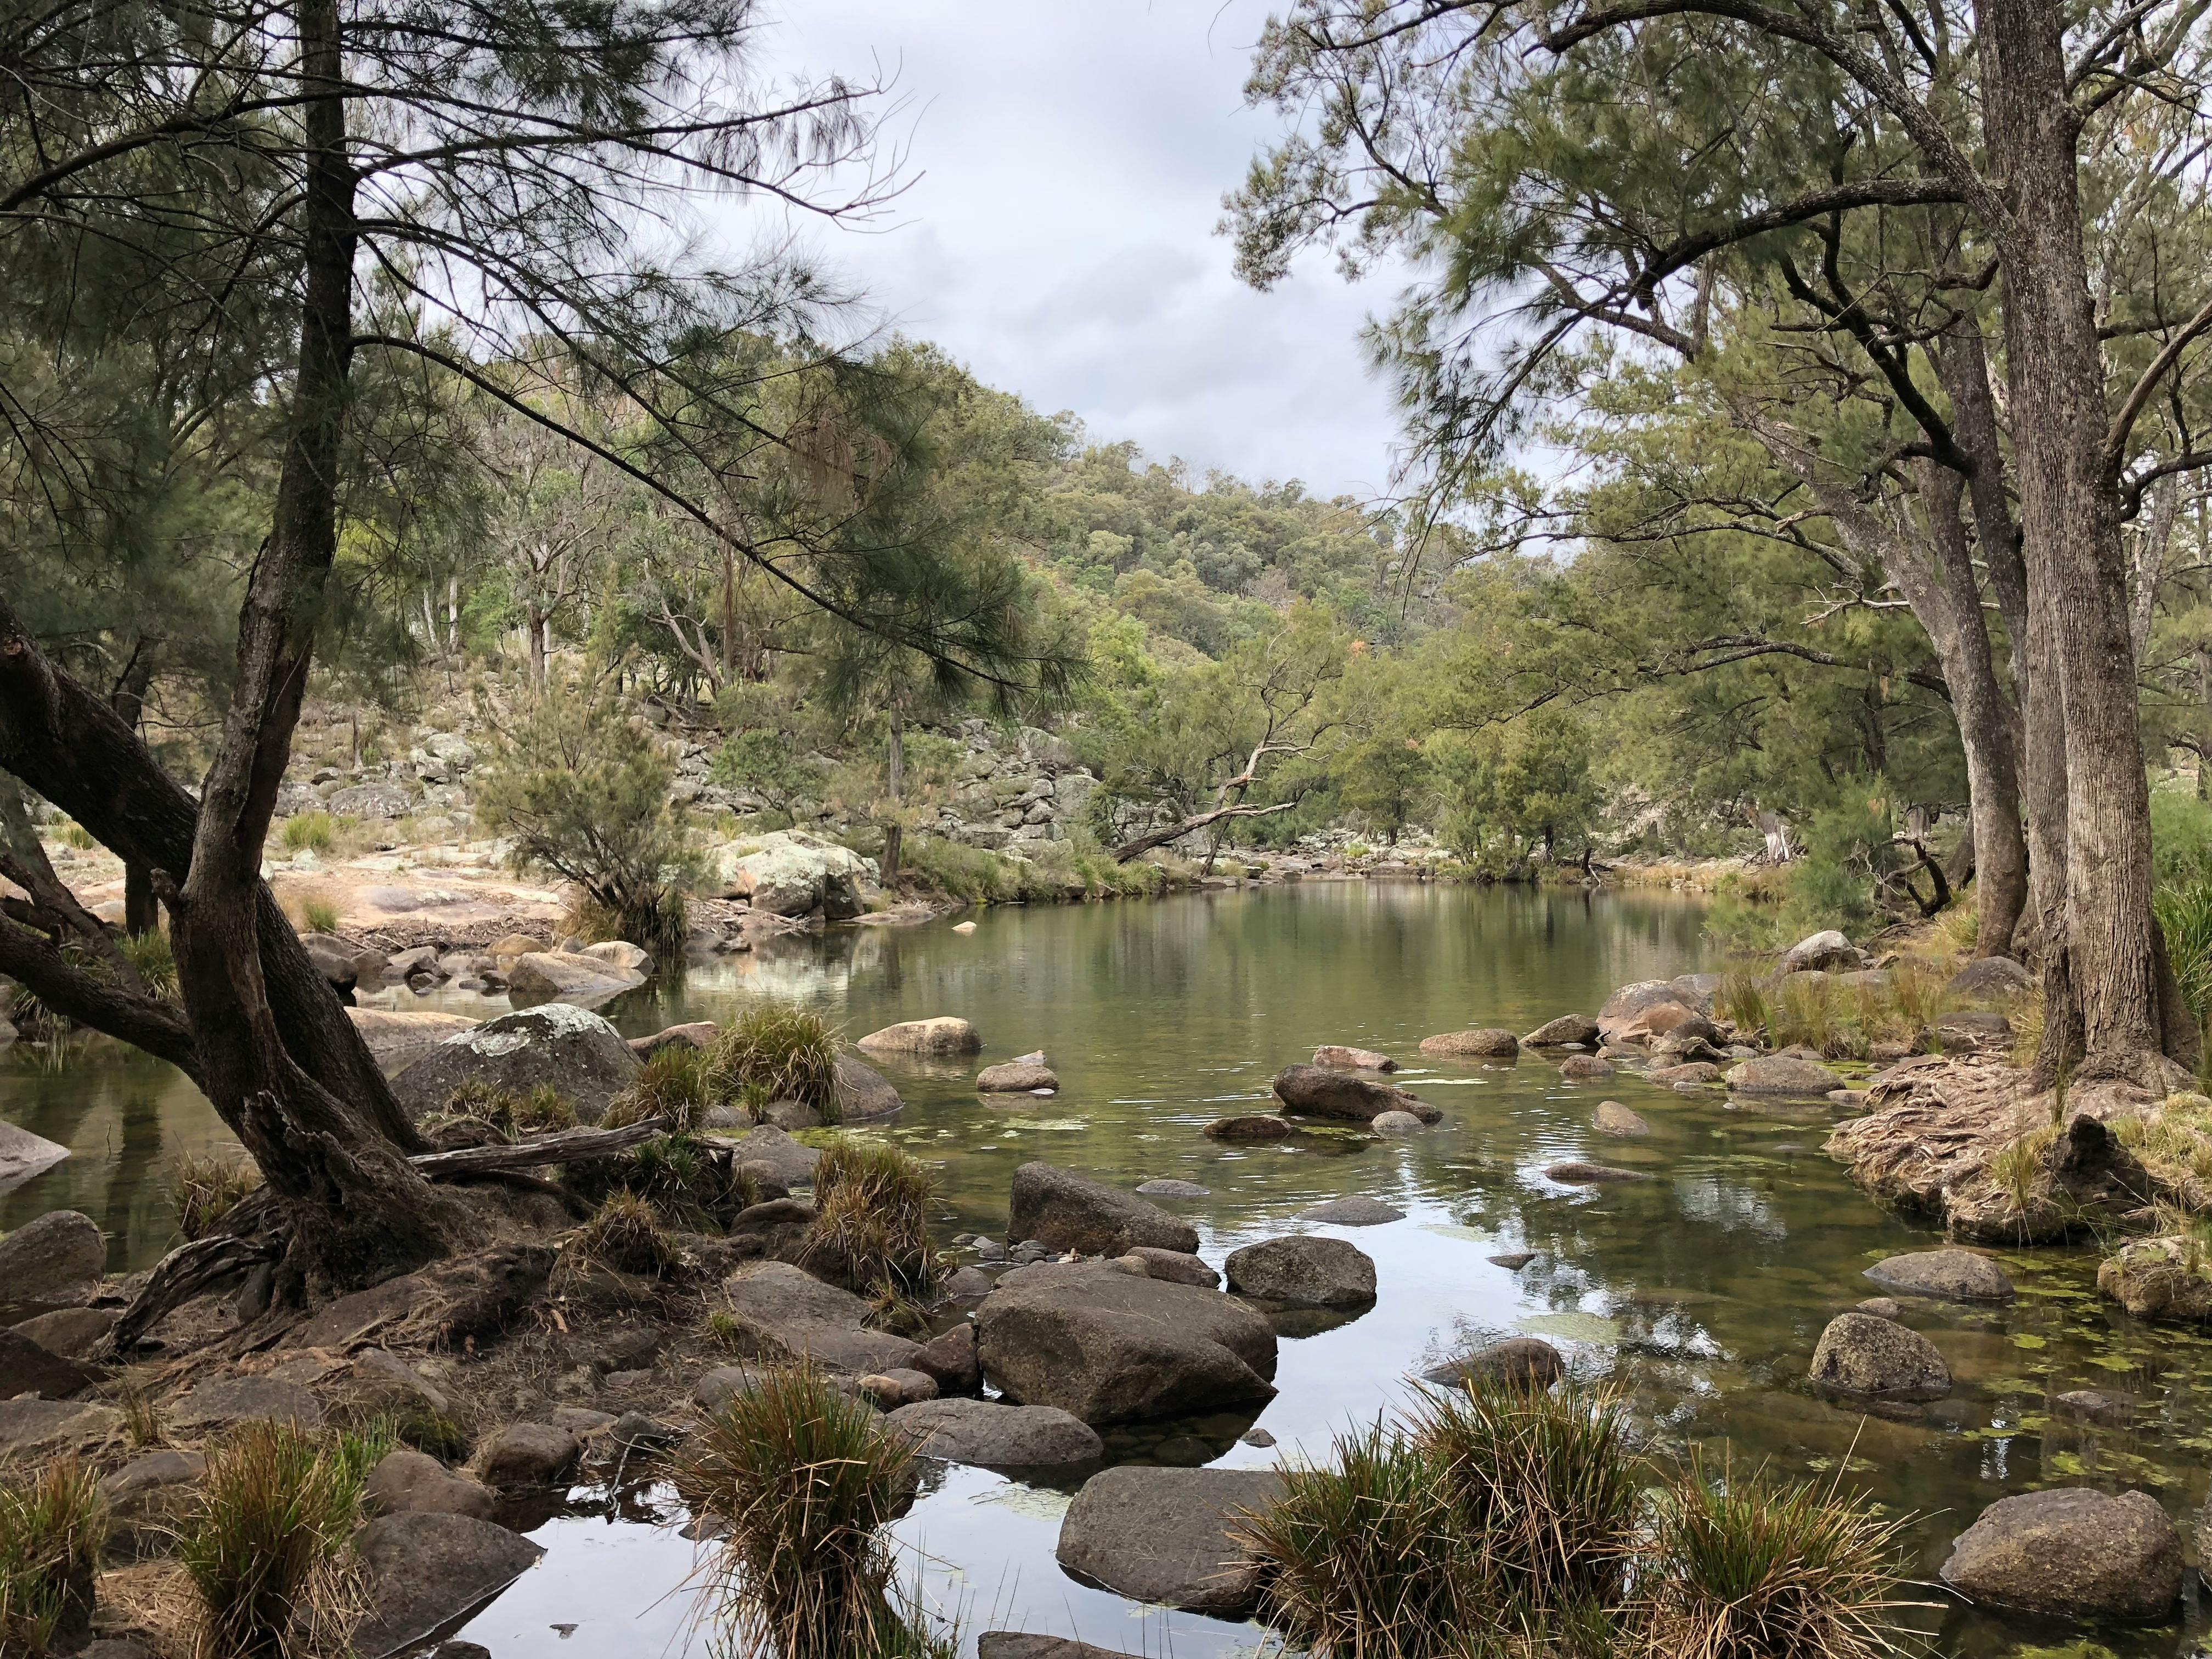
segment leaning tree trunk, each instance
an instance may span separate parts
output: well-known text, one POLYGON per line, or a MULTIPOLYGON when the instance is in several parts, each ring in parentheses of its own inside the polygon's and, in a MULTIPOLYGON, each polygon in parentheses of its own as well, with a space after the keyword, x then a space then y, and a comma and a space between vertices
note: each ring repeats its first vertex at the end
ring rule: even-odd
POLYGON ((2172 1028, 2160 980, 2168 979, 2151 908, 2153 879, 2148 805, 2118 502, 2102 469, 2108 415, 2081 224, 2077 119, 2069 104, 2061 9, 2053 0, 1985 0, 1981 11, 1986 120, 1992 149, 2007 181, 2008 215, 1996 233, 2003 277, 2007 375, 2019 477, 2032 609, 2047 617, 2056 650, 2064 725, 2066 863, 2062 939, 2045 941, 2046 984, 2057 1011, 2078 1010, 2086 1072, 2133 1076, 2160 1087, 2170 1075, 2160 1057, 2192 1051, 2190 1031, 2172 1028))

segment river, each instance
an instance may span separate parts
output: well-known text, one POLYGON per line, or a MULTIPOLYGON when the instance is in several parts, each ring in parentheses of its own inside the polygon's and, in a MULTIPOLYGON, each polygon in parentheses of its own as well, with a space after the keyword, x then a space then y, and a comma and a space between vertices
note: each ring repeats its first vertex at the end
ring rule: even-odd
MULTIPOLYGON (((1945 1353, 1959 1386, 1909 1422, 1858 1418, 1811 1397, 1802 1380, 1824 1323, 1876 1289, 1861 1276, 1871 1261, 1937 1239, 1861 1196, 1820 1150, 1834 1111, 1680 1095, 1629 1076, 1569 1085, 1549 1061, 1424 1063, 1421 1036, 1477 1025, 1525 1030, 1560 1012, 1594 1010, 1613 985, 1709 966, 1699 906, 1674 896, 1331 882, 1111 904, 990 909, 967 936, 949 926, 853 928, 776 945, 631 996, 609 1013, 630 1035, 773 995, 816 1006, 854 1036, 896 1020, 960 1013, 982 1030, 988 1061, 1042 1048, 1064 1083, 1057 1097, 977 1097, 971 1068, 886 1068, 909 1103, 881 1132, 941 1171, 941 1236, 1003 1230, 1013 1167, 1040 1158, 1127 1185, 1171 1176, 1211 1188, 1210 1198, 1167 1201, 1200 1228, 1206 1257, 1309 1224, 1290 1218, 1315 1200, 1358 1194, 1386 1199, 1407 1218, 1383 1227, 1317 1229, 1352 1239, 1378 1263, 1378 1303, 1358 1318, 1283 1342, 1278 1396, 1256 1419, 1277 1447, 1242 1443, 1249 1417, 1164 1425, 1111 1440, 1121 1459, 1251 1466, 1326 1454, 1330 1439, 1407 1398, 1406 1375, 1486 1337, 1530 1333, 1558 1345, 1578 1376, 1620 1382, 1655 1453, 1703 1443, 1778 1475, 1841 1480, 1911 1522, 1915 1573, 1931 1582, 1954 1535, 1997 1497, 2056 1484, 2145 1488, 2187 1523, 2204 1499, 2212 1429, 2212 1340, 2136 1323, 2095 1297, 2094 1252, 2050 1249, 2004 1255, 2021 1296, 1999 1311, 1917 1304, 1906 1317, 1945 1353), (1444 1122, 1411 1138, 1221 1146, 1198 1133, 1206 1121, 1266 1098, 1270 1076, 1322 1042, 1358 1043, 1399 1057, 1401 1081, 1444 1109, 1444 1122), (2130 1392, 2142 1403, 2132 1430, 2096 1430, 2053 1421, 2049 1400, 2085 1386, 2130 1392), (1636 1166, 1650 1183, 1569 1188, 1541 1173, 1569 1158, 1636 1166), (1609 1097, 1651 1121, 1649 1139, 1607 1141, 1589 1128, 1591 1109, 1609 1097), (1516 1273, 1488 1258, 1522 1250, 1537 1259, 1516 1273)), ((1073 1637, 1132 1653, 1212 1659, 1257 1651, 1261 1632, 1139 1607, 1069 1580, 1052 1557, 1065 1491, 957 1468, 935 1482, 901 1526, 933 1601, 975 1632, 1009 1627, 1073 1637)), ((91 1042, 58 1061, 22 1048, 4 1061, 5 1115, 77 1155, 0 1200, 0 1227, 59 1206, 85 1210, 112 1231, 114 1267, 144 1266, 171 1242, 161 1175, 167 1159, 227 1139, 205 1103, 163 1068, 91 1042)), ((692 1547, 653 1519, 653 1493, 595 1504, 580 1492, 575 1511, 536 1530, 551 1553, 464 1632, 503 1659, 709 1654, 714 1634, 696 1619, 692 1547)), ((1968 1613, 1931 1589, 1914 1618, 1939 1653, 1981 1659, 2051 1650, 2147 1659, 2194 1653, 2204 1625, 2193 1582, 2183 1624, 2150 1631, 2103 1631, 1968 1613)), ((401 994, 401 1004, 495 1012, 477 998, 401 994)))

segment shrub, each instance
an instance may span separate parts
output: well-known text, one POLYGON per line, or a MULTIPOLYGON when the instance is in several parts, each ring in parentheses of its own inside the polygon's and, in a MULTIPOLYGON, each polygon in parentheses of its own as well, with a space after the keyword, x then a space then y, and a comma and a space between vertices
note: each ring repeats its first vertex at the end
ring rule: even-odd
POLYGON ((676 1489, 695 1512, 726 1524, 714 1584, 722 1617, 752 1648, 787 1659, 919 1659, 951 1651, 945 1636, 927 1632, 896 1586, 895 1561, 880 1530, 905 1510, 915 1486, 914 1453, 866 1404, 842 1395, 810 1371, 774 1371, 711 1415, 676 1467, 676 1489))
POLYGON ((210 1449, 197 1514, 179 1539, 179 1557, 199 1601, 203 1652, 213 1659, 294 1659, 294 1656, 342 1652, 359 1597, 350 1559, 350 1538, 359 1522, 361 1492, 366 1474, 360 1459, 337 1442, 280 1424, 250 1425, 210 1449))
POLYGON ((0 1485, 0 1651, 39 1658, 52 1650, 76 1649, 89 1630, 95 1576, 109 1524, 94 1473, 73 1456, 50 1459, 24 1484, 0 1485))
POLYGON ((178 972, 170 939, 165 933, 152 931, 139 935, 126 935, 118 942, 123 955, 137 972, 148 992, 160 999, 174 1001, 181 996, 178 972))
POLYGON ((593 1216, 570 1237, 564 1253, 569 1261, 600 1263, 620 1272, 658 1279, 667 1275, 678 1266, 678 1255, 665 1229, 660 1213, 650 1201, 627 1190, 618 1190, 602 1201, 593 1216))
POLYGON ((1759 1480, 1711 1479, 1695 1460, 1680 1474, 1660 1507, 1649 1566, 1641 1576, 1639 1622, 1651 1651, 1680 1659, 1875 1659, 1895 1651, 1891 1615, 1904 1605, 1891 1599, 1902 1566, 1898 1542, 1906 1519, 1881 1520, 1830 1486, 1775 1486, 1759 1480))
POLYGON ((937 1277, 937 1262, 928 1241, 927 1221, 934 1181, 927 1167, 890 1143, 839 1135, 823 1150, 813 1176, 816 1217, 806 1235, 803 1264, 820 1270, 867 1294, 896 1299, 927 1292, 937 1277))
POLYGON ((789 1098, 814 1109, 828 1122, 836 1119, 838 1033, 821 1015, 787 1005, 763 1002, 744 1010, 718 1036, 709 1053, 706 1077, 713 1097, 732 1102, 747 1098, 747 1091, 762 1103, 789 1098))
POLYGON ((201 1157, 182 1152, 171 1163, 170 1189, 179 1231, 186 1242, 197 1241, 210 1235, 240 1200, 264 1184, 258 1170, 250 1164, 221 1157, 201 1157))
POLYGON ((332 850, 335 840, 333 820, 327 811, 316 811, 296 815, 285 821, 282 834, 282 844, 291 852, 310 850, 325 855, 332 850))
POLYGON ((611 689, 579 681, 564 681, 549 687, 502 735, 507 739, 477 775, 477 805, 485 822, 511 836, 514 866, 547 870, 575 884, 588 899, 617 921, 623 936, 659 955, 680 950, 684 934, 684 898, 698 877, 701 864, 684 823, 669 809, 672 766, 626 718, 611 689))
POLYGON ((325 933, 334 933, 340 926, 341 915, 335 902, 325 898, 311 897, 301 899, 300 906, 301 920, 307 931, 325 933))
POLYGON ((672 1127, 686 1133, 702 1129, 709 1097, 708 1052, 685 1042, 669 1042, 648 1056, 635 1082, 610 1103, 604 1127, 618 1127, 658 1117, 666 1117, 672 1127))

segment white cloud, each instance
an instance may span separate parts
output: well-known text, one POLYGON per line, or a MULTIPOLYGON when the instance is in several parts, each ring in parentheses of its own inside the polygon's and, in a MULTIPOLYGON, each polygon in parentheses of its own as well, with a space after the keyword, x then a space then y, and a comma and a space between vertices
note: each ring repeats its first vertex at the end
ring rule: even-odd
POLYGON ((1221 198, 1275 130, 1272 117, 1243 110, 1240 89, 1267 4, 1262 0, 783 0, 783 16, 763 41, 777 71, 890 78, 898 104, 888 131, 907 153, 908 188, 865 231, 803 233, 809 245, 862 289, 892 325, 938 343, 990 383, 1019 392, 1043 411, 1074 410, 1098 440, 1133 439, 1147 453, 1260 478, 1298 477, 1319 493, 1375 494, 1386 485, 1395 423, 1388 392, 1366 368, 1358 336, 1367 312, 1389 305, 1388 283, 1348 288, 1319 259, 1272 294, 1257 295, 1234 281, 1229 243, 1214 234, 1221 198))

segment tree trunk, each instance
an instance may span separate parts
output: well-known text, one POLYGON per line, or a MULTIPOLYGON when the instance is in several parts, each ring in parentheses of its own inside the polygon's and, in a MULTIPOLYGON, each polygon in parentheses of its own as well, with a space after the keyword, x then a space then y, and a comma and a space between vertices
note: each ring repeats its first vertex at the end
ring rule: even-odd
POLYGON ((355 176, 347 154, 340 25, 335 0, 303 0, 296 13, 303 80, 312 91, 301 116, 313 146, 300 207, 304 274, 298 362, 272 522, 240 611, 235 683, 218 748, 204 782, 189 866, 180 884, 164 875, 180 982, 209 1098, 253 1158, 292 1219, 288 1276, 334 1287, 374 1282, 438 1256, 459 1221, 368 1116, 297 1066, 288 1051, 262 971, 259 860, 309 673, 311 653, 336 549, 336 506, 351 349, 355 176))
POLYGON ((887 884, 897 877, 902 849, 903 826, 898 817, 902 805, 904 768, 903 730, 901 714, 895 703, 890 713, 886 768, 886 793, 891 805, 891 819, 886 825, 881 874, 887 884))
MULTIPOLYGON (((135 647, 129 664, 112 690, 108 702, 118 718, 136 733, 143 719, 144 699, 154 673, 154 641, 142 637, 135 647)), ((129 937, 141 938, 160 931, 160 915, 149 866, 141 860, 125 860, 125 929, 129 937)))
POLYGON ((1996 232, 2004 281, 2007 376, 2021 493, 2033 636, 2040 611, 2057 648, 2054 659, 2029 648, 2033 662, 2057 661, 2063 719, 2065 887, 2058 939, 2046 939, 2046 1057, 2058 1064, 2075 1009, 2087 1073, 2133 1076, 2161 1087, 2168 1073, 2157 1061, 2172 1039, 2161 1016, 2160 953, 2151 911, 2152 869, 2148 802, 2128 614, 2125 561, 2115 494, 2101 473, 2107 414, 2081 225, 2076 120, 2068 103, 2061 14, 2053 0, 1985 0, 1981 12, 1986 127, 2007 190, 2008 214, 1996 232))

